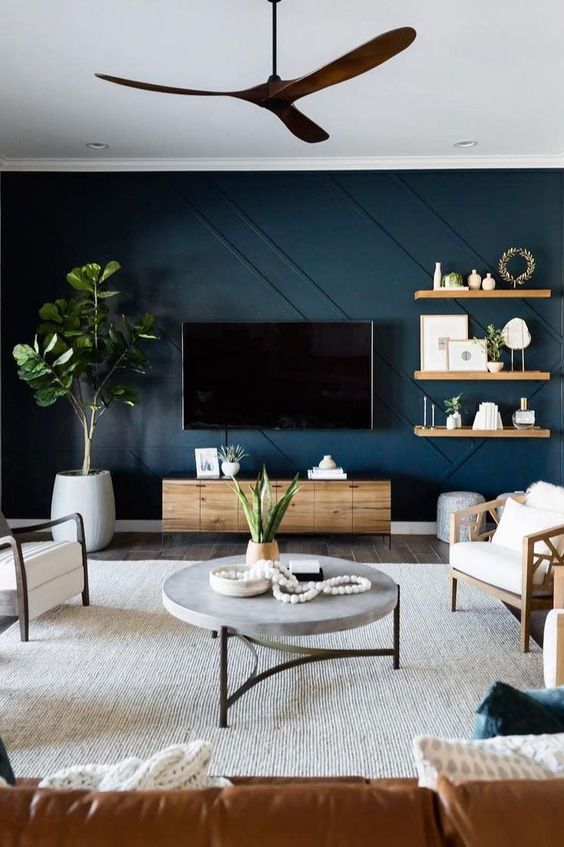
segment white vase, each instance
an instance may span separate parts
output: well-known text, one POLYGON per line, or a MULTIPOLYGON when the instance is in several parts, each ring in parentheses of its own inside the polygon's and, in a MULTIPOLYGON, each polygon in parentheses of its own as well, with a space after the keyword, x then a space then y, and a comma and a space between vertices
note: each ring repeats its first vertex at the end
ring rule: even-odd
POLYGON ((456 422, 454 414, 451 414, 447 416, 446 421, 446 429, 449 430, 453 430, 457 428, 456 422))
POLYGON ((491 273, 487 273, 486 277, 482 280, 482 286, 483 290, 489 291, 495 289, 496 285, 495 279, 491 275, 491 273))
POLYGON ((436 290, 441 288, 442 276, 441 262, 436 262, 435 267, 433 278, 433 289, 436 290))
POLYGON ((223 461, 221 465, 221 469, 223 473, 224 477, 231 478, 235 477, 238 473, 240 469, 240 462, 233 462, 223 461))
POLYGON ((487 361, 487 367, 490 373, 497 373, 503 370, 504 366, 504 362, 487 361))
POLYGON ((320 469, 331 470, 337 467, 336 463, 330 454, 325 454, 320 462, 318 466, 320 469))
MULTIPOLYGON (((77 512, 83 517, 86 547, 87 552, 94 552, 107 546, 113 537, 115 529, 115 502, 111 475, 108 470, 92 472, 88 475, 82 475, 78 472, 61 472, 56 475, 53 491, 51 507, 51 518, 55 519, 77 512)), ((52 528, 52 533, 54 541, 76 540, 76 530, 73 521, 52 528)))
POLYGON ((481 286, 482 281, 481 275, 477 273, 476 269, 473 269, 471 274, 468 277, 468 286, 470 290, 479 290, 481 286))

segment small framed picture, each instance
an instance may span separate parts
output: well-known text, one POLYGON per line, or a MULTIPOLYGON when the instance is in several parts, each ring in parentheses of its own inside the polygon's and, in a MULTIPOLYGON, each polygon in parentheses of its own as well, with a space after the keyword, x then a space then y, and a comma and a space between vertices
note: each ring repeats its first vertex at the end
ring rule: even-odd
POLYGON ((219 478, 220 474, 218 452, 216 448, 195 448, 196 473, 198 478, 219 478))
POLYGON ((468 341, 468 314, 457 314, 453 315, 420 315, 421 371, 446 371, 448 367, 448 341, 453 340, 468 341))
POLYGON ((448 371, 487 371, 487 344, 485 339, 455 340, 450 339, 447 346, 448 356, 448 371))

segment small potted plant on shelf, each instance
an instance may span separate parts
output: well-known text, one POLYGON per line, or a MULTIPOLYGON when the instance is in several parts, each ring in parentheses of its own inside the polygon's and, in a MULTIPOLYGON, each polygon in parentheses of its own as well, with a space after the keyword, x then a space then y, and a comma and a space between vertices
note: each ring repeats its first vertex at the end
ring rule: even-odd
POLYGON ((446 425, 447 430, 452 430, 461 427, 462 423, 461 419, 462 403, 462 394, 459 394, 444 401, 445 410, 447 414, 446 425))
POLYGON ((486 336, 488 362, 487 363, 488 370, 492 373, 498 373, 503 369, 504 364, 501 360, 501 356, 505 341, 503 330, 494 326, 493 324, 488 324, 486 336))
POLYGON ((225 477, 232 478, 236 476, 240 470, 240 462, 250 454, 247 454, 242 446, 238 445, 227 445, 218 449, 218 455, 222 462, 221 469, 225 477))
POLYGON ((279 561, 280 556, 278 546, 275 537, 281 522, 291 501, 299 490, 299 475, 295 476, 284 493, 275 501, 273 497, 272 486, 264 465, 255 485, 250 485, 251 500, 243 492, 237 480, 233 477, 234 490, 239 500, 249 527, 251 538, 248 544, 246 555, 246 564, 253 564, 260 560, 279 561))

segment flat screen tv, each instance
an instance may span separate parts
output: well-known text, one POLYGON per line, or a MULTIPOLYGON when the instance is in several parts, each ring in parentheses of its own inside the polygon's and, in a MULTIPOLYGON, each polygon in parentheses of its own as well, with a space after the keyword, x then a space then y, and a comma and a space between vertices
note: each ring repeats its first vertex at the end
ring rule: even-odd
POLYGON ((304 322, 236 322, 228 323, 192 322, 183 324, 183 424, 185 429, 371 429, 373 401, 372 380, 373 354, 373 325, 371 321, 325 322, 304 322))

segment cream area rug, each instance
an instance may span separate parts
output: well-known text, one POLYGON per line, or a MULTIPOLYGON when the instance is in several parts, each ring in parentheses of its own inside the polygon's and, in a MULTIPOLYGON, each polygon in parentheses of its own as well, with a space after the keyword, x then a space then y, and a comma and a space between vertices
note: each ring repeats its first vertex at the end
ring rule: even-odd
MULTIPOLYGON (((530 654, 520 653, 518 623, 500 603, 460 584, 458 613, 448 612, 449 587, 446 565, 402 564, 377 565, 401 585, 401 670, 393 671, 391 657, 343 659, 308 665, 271 677, 250 691, 229 710, 229 729, 218 729, 218 643, 209 633, 175 620, 161 606, 162 581, 188 562, 160 561, 90 561, 91 607, 83 608, 77 600, 53 610, 31 623, 29 644, 20 643, 17 625, 0 635, 0 734, 4 739, 18 776, 43 776, 66 766, 89 763, 111 763, 130 756, 148 757, 165 746, 200 739, 209 740, 214 750, 211 772, 217 775, 360 775, 368 777, 414 775, 410 740, 419 733, 468 738, 472 730, 474 709, 488 686, 498 678, 521 688, 542 686, 541 652, 534 644, 530 654)), ((299 640, 303 643, 337 648, 391 646, 392 616, 382 621, 353 631, 299 640)), ((230 640, 230 669, 232 682, 240 684, 249 672, 250 656, 243 644, 230 640)), ((281 655, 259 648, 262 669, 281 655)))

